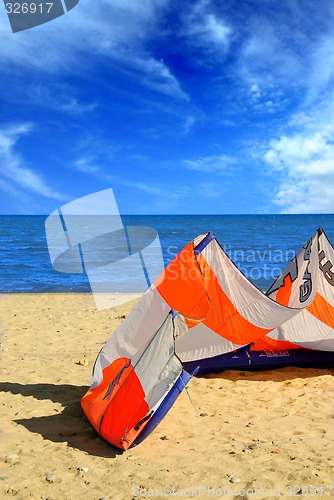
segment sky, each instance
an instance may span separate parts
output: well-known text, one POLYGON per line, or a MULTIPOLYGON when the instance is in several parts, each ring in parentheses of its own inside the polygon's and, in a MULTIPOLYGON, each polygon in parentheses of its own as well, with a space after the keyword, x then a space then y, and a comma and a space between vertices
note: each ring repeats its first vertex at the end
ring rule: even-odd
POLYGON ((332 1, 294 0, 140 0, 82 0, 70 12, 46 24, 13 34, 4 6, 0 5, 0 214, 48 214, 72 200, 108 188, 113 189, 121 214, 213 214, 334 213, 334 5, 332 1))

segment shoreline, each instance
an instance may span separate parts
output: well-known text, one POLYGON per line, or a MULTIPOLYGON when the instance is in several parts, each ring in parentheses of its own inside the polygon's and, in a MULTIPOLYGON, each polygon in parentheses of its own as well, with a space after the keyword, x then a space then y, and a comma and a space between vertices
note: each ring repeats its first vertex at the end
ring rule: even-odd
POLYGON ((45 296, 47 297, 54 296, 67 297, 74 296, 82 296, 91 297, 93 302, 95 304, 96 310, 104 310, 97 307, 98 301, 93 297, 95 296, 99 299, 100 303, 103 303, 103 297, 106 297, 105 301, 108 306, 104 309, 108 309, 131 302, 139 300, 143 293, 114 292, 107 294, 103 293, 83 292, 22 292, 18 291, 16 292, 0 292, 0 303, 1 301, 1 297, 12 296, 19 296, 21 295, 27 297, 45 296))
POLYGON ((323 496, 330 496, 328 487, 332 485, 334 392, 333 369, 315 369, 287 368, 262 372, 231 371, 192 379, 165 418, 151 435, 140 445, 123 453, 101 440, 87 420, 80 406, 80 400, 92 381, 92 369, 99 351, 134 305, 137 299, 108 309, 97 311, 92 293, 3 293, 0 301, 1 351, 1 390, 0 497, 5 498, 15 495, 20 499, 37 498, 97 500, 101 498, 123 500, 142 498, 168 496, 167 487, 173 488, 179 497, 194 496, 207 499, 210 492, 220 498, 240 498, 240 492, 249 490, 248 498, 262 499, 288 496, 288 487, 323 488, 323 496), (78 364, 83 357, 89 361, 87 365, 78 364))

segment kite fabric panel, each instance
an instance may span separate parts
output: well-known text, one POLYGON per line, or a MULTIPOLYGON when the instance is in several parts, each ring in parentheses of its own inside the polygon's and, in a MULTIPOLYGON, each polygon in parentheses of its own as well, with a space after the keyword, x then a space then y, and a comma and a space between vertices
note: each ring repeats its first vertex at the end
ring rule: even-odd
MULTIPOLYGON (((186 383, 184 368, 200 366, 203 360, 220 359, 219 356, 249 347, 250 352, 264 349, 315 350, 334 352, 334 251, 323 230, 319 228, 272 285, 266 294, 261 291, 247 279, 226 254, 212 233, 201 235, 187 245, 174 259, 143 296, 100 352, 95 364, 93 384, 82 399, 82 407, 91 423, 101 436, 116 447, 126 449, 140 441, 140 435, 154 428, 168 410, 186 383)), ((224 360, 220 369, 224 371, 224 360)))

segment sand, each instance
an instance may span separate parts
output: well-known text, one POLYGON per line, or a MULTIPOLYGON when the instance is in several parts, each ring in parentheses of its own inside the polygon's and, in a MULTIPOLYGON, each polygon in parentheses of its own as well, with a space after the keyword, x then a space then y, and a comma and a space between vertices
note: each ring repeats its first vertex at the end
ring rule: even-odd
POLYGON ((293 496, 316 497, 334 497, 334 455, 333 398, 334 392, 333 369, 312 369, 288 368, 258 373, 231 371, 212 376, 193 378, 159 426, 143 443, 123 453, 114 449, 98 437, 82 412, 79 402, 91 382, 92 367, 99 350, 134 305, 135 301, 98 312, 91 294, 9 294, 1 296, 1 411, 0 498, 35 499, 77 499, 188 498, 249 498, 257 499, 288 498, 293 496))

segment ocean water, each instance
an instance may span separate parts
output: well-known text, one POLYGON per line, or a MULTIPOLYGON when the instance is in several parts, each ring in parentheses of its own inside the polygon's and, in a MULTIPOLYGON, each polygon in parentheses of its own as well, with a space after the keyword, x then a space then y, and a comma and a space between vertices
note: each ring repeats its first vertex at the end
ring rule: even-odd
MULTIPOLYGON (((212 231, 228 255, 248 278, 259 288, 265 291, 293 256, 320 226, 324 229, 330 241, 334 243, 334 215, 173 215, 127 216, 121 217, 125 226, 147 226, 156 230, 159 236, 165 265, 190 241, 200 234, 212 231)), ((45 216, 0 216, 0 293, 15 292, 90 292, 91 288, 86 273, 79 274, 54 271, 50 260, 45 230, 45 216)), ((122 280, 131 280, 131 276, 123 276, 122 280)))

